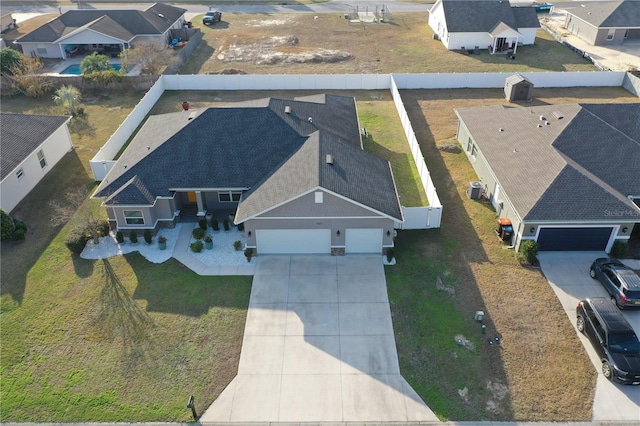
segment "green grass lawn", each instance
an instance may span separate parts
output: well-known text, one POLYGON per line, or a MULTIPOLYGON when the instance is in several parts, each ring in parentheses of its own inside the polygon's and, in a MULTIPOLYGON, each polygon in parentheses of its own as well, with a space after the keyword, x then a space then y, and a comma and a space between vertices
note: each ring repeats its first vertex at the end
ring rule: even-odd
MULTIPOLYGON (((136 104, 143 93, 85 94, 83 99, 86 115, 72 120, 69 127, 75 148, 52 169, 13 213, 30 228, 24 242, 2 242, 0 263, 2 344, 0 348, 1 421, 186 421, 192 415, 185 405, 189 395, 195 395, 198 410, 206 409, 234 376, 237 368, 252 277, 200 277, 172 259, 160 265, 152 264, 138 254, 114 257, 103 261, 85 260, 72 256, 64 245, 64 235, 90 211, 105 214, 98 201, 86 201, 66 227, 52 226, 48 201, 62 198, 68 190, 79 187, 91 191, 95 186, 87 163, 136 104)), ((61 114, 51 101, 12 97, 2 99, 3 112, 61 114)))

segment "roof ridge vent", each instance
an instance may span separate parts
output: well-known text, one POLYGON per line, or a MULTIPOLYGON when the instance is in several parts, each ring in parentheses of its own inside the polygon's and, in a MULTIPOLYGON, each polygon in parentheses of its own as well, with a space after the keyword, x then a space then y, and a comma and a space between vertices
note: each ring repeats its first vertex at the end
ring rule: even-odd
POLYGON ((544 126, 542 124, 538 123, 537 126, 537 128, 541 128, 544 126))
POLYGON ((562 113, 558 111, 553 111, 552 114, 559 120, 563 119, 564 117, 562 113))
POLYGON ((333 158, 331 154, 327 154, 326 157, 326 164, 333 165, 334 163, 334 162, 333 158))
POLYGON ((546 121, 546 117, 544 115, 540 115, 539 119, 541 120, 539 121, 546 121))
POLYGON ((285 114, 291 114, 291 107, 287 105, 284 110, 285 114))
POLYGON ((545 121, 545 125, 549 126, 551 123, 549 121, 545 121))
POLYGON ((503 128, 499 128, 499 132, 503 132, 506 130, 503 128))
POLYGON ((312 117, 308 117, 308 121, 309 123, 313 123, 313 118, 312 117))

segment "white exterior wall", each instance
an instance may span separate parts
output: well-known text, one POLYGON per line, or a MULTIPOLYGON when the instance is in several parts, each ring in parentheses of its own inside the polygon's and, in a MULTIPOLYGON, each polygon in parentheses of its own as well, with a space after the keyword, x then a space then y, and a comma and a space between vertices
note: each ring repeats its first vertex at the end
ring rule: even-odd
POLYGON ((443 42, 449 50, 456 50, 464 47, 468 50, 472 49, 477 46, 482 49, 486 49, 489 45, 493 44, 494 40, 488 33, 465 33, 460 32, 456 33, 449 33, 448 40, 443 40, 443 42))
POLYGON ((432 28, 433 32, 439 36, 441 40, 444 40, 447 33, 446 23, 441 0, 438 0, 432 7, 429 12, 429 16, 428 25, 432 28))
POLYGON ((535 40, 538 29, 539 28, 519 28, 518 30, 523 36, 522 44, 525 45, 531 45, 535 44, 535 40))
POLYGON ((0 207, 10 213, 17 205, 64 156, 68 152, 72 149, 71 138, 66 124, 59 128, 33 152, 0 183, 0 207), (41 167, 37 154, 42 149, 47 165, 43 168, 41 167), (24 170, 22 178, 18 179, 16 172, 20 169, 24 170))
POLYGON ((23 50, 24 55, 28 57, 36 56, 42 58, 63 58, 62 53, 60 48, 57 43, 21 43, 23 50), (42 53, 38 52, 38 48, 42 48, 46 49, 46 53, 42 53))

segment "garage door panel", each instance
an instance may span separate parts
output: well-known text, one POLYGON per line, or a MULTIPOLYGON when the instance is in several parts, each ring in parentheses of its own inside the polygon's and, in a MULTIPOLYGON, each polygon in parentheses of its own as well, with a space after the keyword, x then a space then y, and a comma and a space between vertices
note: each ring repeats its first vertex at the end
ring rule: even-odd
POLYGON ((539 232, 538 241, 540 251, 601 251, 605 250, 611 235, 613 227, 594 227, 572 228, 546 228, 542 227, 539 232))
POLYGON ((258 254, 329 254, 331 251, 331 231, 326 229, 304 229, 294 230, 283 229, 279 230, 256 230, 256 242, 258 254))
POLYGON ((375 229, 368 228, 364 229, 346 229, 345 250, 346 253, 376 253, 380 254, 382 250, 383 236, 383 230, 378 228, 375 229))

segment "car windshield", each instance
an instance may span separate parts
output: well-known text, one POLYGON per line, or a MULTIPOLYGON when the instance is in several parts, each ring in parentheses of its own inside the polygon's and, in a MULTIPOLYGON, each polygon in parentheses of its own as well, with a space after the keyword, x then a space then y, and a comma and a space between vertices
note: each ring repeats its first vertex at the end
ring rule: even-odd
POLYGON ((640 343, 637 338, 635 334, 611 334, 609 337, 609 348, 612 352, 625 353, 640 353, 640 343))

